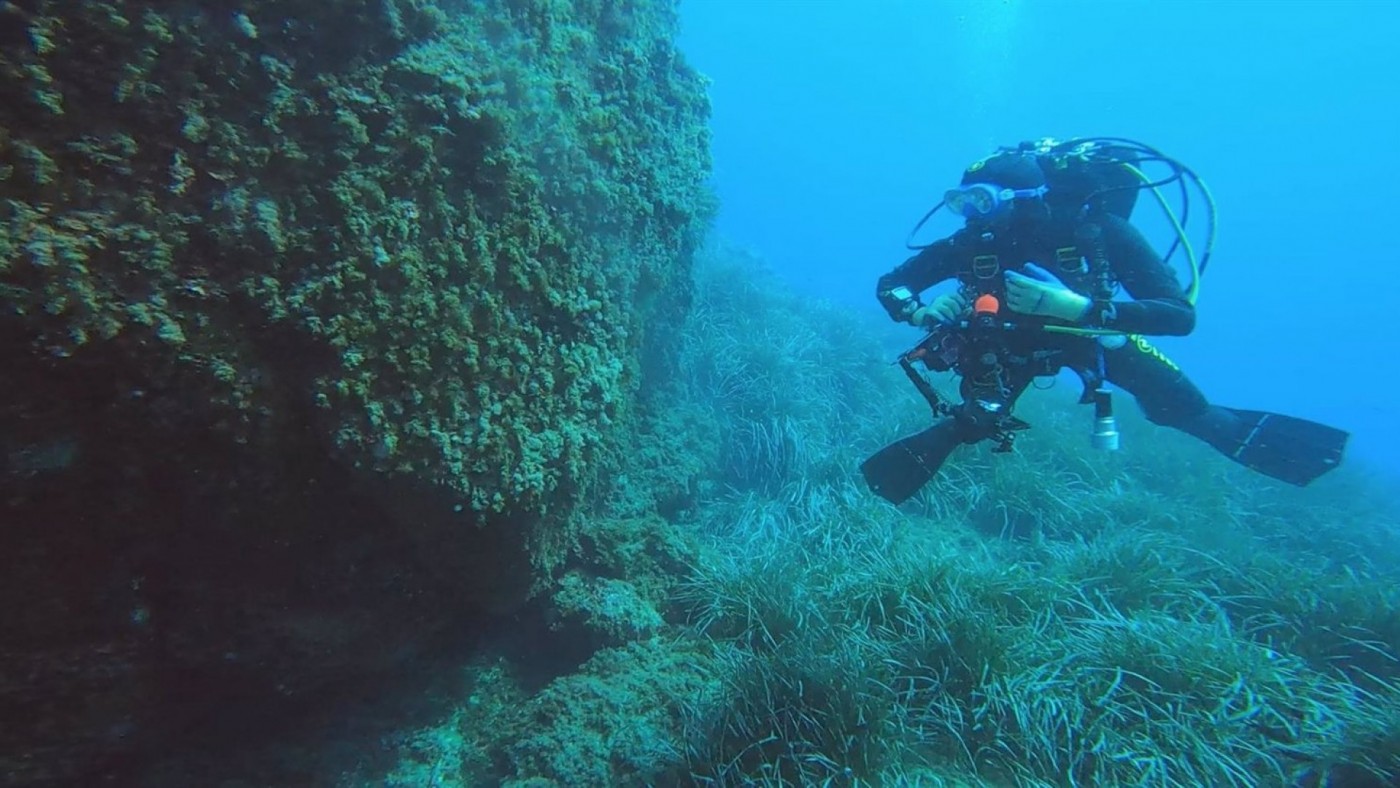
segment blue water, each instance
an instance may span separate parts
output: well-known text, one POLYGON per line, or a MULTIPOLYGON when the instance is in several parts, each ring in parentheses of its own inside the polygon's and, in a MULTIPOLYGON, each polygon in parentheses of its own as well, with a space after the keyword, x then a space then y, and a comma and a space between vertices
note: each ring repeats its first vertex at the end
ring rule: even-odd
MULTIPOLYGON (((1229 2, 901 0, 683 0, 683 47, 692 63, 712 80, 715 187, 722 201, 718 231, 764 256, 798 290, 882 315, 873 298, 875 278, 903 260, 906 232, 970 163, 999 146, 1034 138, 1115 135, 1138 139, 1182 160, 1208 181, 1220 205, 1221 234, 1202 289, 1196 330, 1190 337, 1158 341, 1215 402, 1317 419, 1353 431, 1350 461, 1400 474, 1400 409, 1394 397, 1400 340, 1400 257, 1393 245, 1400 200, 1400 46, 1400 4, 1385 2, 1229 2)), ((1156 207, 1143 200, 1134 216, 1150 220, 1156 207)), ((1151 231, 1161 250, 1169 238, 1151 231)), ((944 218, 938 235, 955 228, 944 218)))

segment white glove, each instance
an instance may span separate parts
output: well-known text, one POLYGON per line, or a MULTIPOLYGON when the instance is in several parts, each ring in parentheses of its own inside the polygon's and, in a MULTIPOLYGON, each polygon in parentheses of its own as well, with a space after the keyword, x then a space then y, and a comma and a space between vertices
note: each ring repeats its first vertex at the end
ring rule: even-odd
POLYGON ((1031 277, 1008 269, 1004 274, 1006 285, 1007 306, 1013 311, 1022 314, 1054 318, 1071 323, 1080 323, 1092 306, 1092 300, 1070 289, 1053 274, 1037 265, 1028 262, 1023 267, 1031 277))
POLYGON ((969 314, 971 305, 966 298, 956 291, 938 296, 932 303, 916 310, 910 318, 910 322, 915 326, 921 326, 939 324, 950 324, 969 314))

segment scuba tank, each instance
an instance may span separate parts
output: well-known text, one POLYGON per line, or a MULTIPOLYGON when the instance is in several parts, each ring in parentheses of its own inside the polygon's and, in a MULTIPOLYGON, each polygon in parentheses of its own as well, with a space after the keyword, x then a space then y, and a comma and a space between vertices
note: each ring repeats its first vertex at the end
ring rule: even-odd
POLYGON ((1056 152, 1057 143, 1052 140, 1043 140, 1037 143, 1021 143, 1035 152, 1049 187, 1045 200, 1058 215, 1070 216, 1079 215, 1084 216, 1107 213, 1129 221, 1137 202, 1142 183, 1127 163, 1133 160, 1132 150, 1123 146, 1082 144, 1063 152, 1056 152))

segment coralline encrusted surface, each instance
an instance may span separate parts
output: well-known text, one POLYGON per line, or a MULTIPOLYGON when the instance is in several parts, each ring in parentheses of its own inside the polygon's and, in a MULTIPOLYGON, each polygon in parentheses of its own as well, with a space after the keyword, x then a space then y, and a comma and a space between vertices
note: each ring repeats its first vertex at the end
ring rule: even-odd
POLYGON ((14 783, 103 773, 117 754, 153 747, 219 702, 309 694, 325 683, 402 659, 405 641, 519 602, 537 570, 563 562, 546 533, 594 498, 622 457, 645 350, 685 307, 691 253, 709 215, 707 109, 701 81, 676 52, 673 3, 527 0, 278 0, 207 3, 34 0, 0 4, 0 445, 6 465, 0 547, 5 603, 0 706, 35 723, 0 731, 0 773, 14 783))

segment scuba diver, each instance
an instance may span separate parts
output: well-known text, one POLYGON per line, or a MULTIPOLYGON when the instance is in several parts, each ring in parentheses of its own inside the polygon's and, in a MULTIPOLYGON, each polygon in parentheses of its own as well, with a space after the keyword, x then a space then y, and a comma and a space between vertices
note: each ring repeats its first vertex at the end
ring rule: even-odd
POLYGON ((897 361, 933 409, 936 419, 930 428, 885 447, 861 465, 871 490, 898 505, 929 481, 956 446, 993 439, 997 451, 1009 451, 1016 433, 1030 426, 1011 414, 1017 400, 1033 379, 1071 368, 1086 386, 1081 403, 1095 405, 1093 446, 1116 450, 1118 437, 1108 382, 1132 394, 1150 421, 1194 435, 1243 466, 1294 485, 1305 485, 1340 463, 1349 435, 1342 430, 1284 415, 1211 404, 1180 368, 1144 339, 1152 335, 1185 336, 1194 329, 1196 297, 1215 237, 1214 201, 1200 178, 1183 164, 1141 143, 1119 138, 1083 138, 1060 142, 1046 139, 1002 149, 965 170, 960 183, 912 229, 911 239, 936 211, 945 207, 965 220, 964 228, 935 243, 908 247, 921 251, 878 280, 877 297, 891 317, 931 331, 897 361), (1139 195, 1146 190, 1158 200, 1177 236, 1163 257, 1128 220, 1139 195), (1206 198, 1209 227, 1204 253, 1199 259, 1186 231, 1191 194, 1188 184, 1206 198), (959 404, 945 402, 914 364, 939 372, 950 371, 961 377, 959 404), (959 287, 924 304, 919 293, 952 278, 959 287), (1183 289, 1170 260, 1181 249, 1192 277, 1183 289), (1183 204, 1175 212, 1161 189, 1176 184, 1183 204), (1143 172, 1145 165, 1164 165, 1171 173, 1154 182, 1143 172))

